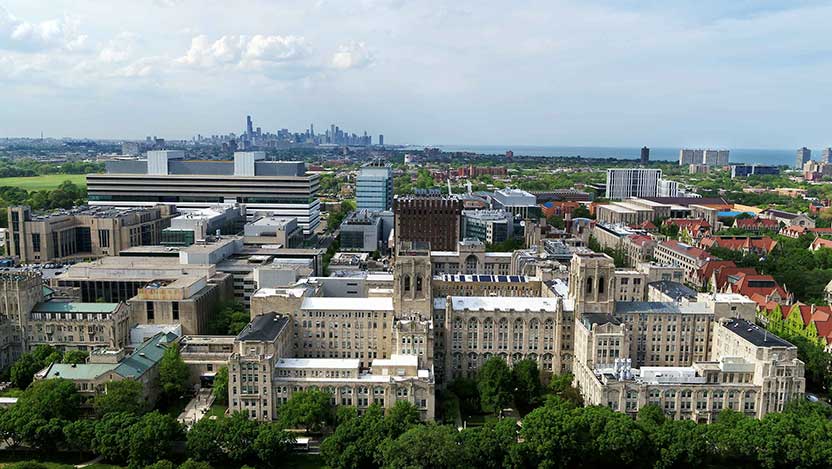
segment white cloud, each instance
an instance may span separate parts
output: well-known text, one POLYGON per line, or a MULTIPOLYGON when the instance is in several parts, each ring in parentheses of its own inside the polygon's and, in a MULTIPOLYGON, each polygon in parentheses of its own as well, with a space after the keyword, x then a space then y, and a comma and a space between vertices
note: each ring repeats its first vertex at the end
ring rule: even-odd
POLYGON ((76 51, 83 48, 87 40, 87 36, 79 32, 79 22, 76 18, 66 17, 59 19, 51 19, 39 22, 22 21, 16 17, 0 6, 0 49, 15 50, 27 52, 32 52, 50 49, 61 49, 69 51, 76 51))
POLYGON ((103 62, 110 63, 122 63, 126 61, 130 58, 135 47, 135 43, 137 38, 135 34, 128 32, 122 32, 105 44, 100 50, 98 55, 98 59, 103 62))
POLYGON ((364 67, 370 65, 373 61, 373 57, 364 42, 352 42, 341 45, 332 57, 330 63, 333 68, 344 70, 364 67))
POLYGON ((212 42, 206 35, 200 35, 192 38, 191 45, 186 54, 176 61, 185 65, 209 68, 216 67, 229 67, 243 69, 260 69, 264 67, 297 61, 309 56, 309 48, 304 38, 297 36, 262 35, 258 34, 250 37, 242 35, 225 35, 212 42))

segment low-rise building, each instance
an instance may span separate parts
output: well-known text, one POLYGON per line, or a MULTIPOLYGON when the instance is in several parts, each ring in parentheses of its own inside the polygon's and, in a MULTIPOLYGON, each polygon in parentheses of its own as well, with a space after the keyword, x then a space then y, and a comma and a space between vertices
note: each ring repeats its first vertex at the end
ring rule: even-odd
POLYGON ((159 376, 159 364, 167 348, 175 345, 178 338, 174 333, 158 333, 137 347, 131 354, 127 355, 124 349, 112 350, 96 350, 91 353, 87 362, 83 364, 67 364, 53 363, 37 373, 34 379, 65 379, 73 382, 82 400, 82 405, 90 405, 93 398, 107 392, 107 384, 112 381, 133 380, 141 383, 146 408, 151 408, 160 395, 159 376))
POLYGON ((719 259, 700 249, 677 241, 669 240, 658 243, 654 251, 654 257, 659 263, 680 266, 685 270, 685 274, 684 281, 697 287, 701 287, 697 272, 704 263, 712 259, 719 259))
POLYGON ((177 213, 174 206, 158 205, 153 207, 121 209, 83 206, 67 210, 61 210, 45 215, 35 215, 29 206, 14 206, 8 208, 9 234, 7 238, 6 253, 16 258, 22 263, 42 263, 63 262, 117 255, 127 247, 160 244, 162 230, 170 225, 170 220, 177 213))

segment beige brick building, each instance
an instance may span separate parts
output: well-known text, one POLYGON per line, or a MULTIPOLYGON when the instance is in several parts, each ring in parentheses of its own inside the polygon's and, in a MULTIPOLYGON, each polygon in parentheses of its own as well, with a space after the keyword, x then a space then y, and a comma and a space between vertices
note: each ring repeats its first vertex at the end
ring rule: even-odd
POLYGON ((170 220, 177 214, 174 206, 161 205, 148 208, 118 209, 102 207, 81 207, 69 210, 63 210, 44 216, 34 215, 28 206, 8 207, 9 225, 6 252, 11 256, 17 257, 20 263, 43 263, 72 261, 108 256, 118 256, 122 250, 135 246, 160 244, 162 230, 170 226, 170 220))

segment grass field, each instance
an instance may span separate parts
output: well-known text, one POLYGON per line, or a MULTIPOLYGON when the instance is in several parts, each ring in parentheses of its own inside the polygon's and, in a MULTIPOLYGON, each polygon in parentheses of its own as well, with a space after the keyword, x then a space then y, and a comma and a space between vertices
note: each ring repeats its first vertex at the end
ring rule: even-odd
POLYGON ((68 180, 79 186, 86 187, 86 175, 80 174, 52 174, 43 176, 29 177, 20 177, 0 178, 0 187, 5 186, 19 187, 30 191, 35 190, 47 190, 54 189, 59 186, 62 182, 68 180))

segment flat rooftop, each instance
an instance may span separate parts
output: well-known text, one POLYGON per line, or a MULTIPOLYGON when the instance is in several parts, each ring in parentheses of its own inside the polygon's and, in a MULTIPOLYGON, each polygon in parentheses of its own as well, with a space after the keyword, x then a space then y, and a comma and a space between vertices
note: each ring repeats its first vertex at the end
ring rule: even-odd
POLYGON ((307 297, 303 301, 300 309, 307 310, 334 311, 393 311, 393 299, 389 297, 371 298, 335 297, 307 297))
POLYGON ((273 341, 286 326, 289 322, 289 318, 276 313, 267 313, 255 317, 237 336, 237 340, 244 341, 273 341))
POLYGON ((671 302, 647 302, 638 301, 634 302, 615 302, 614 314, 643 313, 650 313, 654 314, 658 313, 667 314, 709 314, 713 312, 708 304, 699 302, 694 302, 682 304, 671 302))
POLYGON ((321 358, 279 358, 275 365, 275 368, 290 369, 351 369, 358 370, 360 365, 360 359, 343 359, 321 358))
POLYGON ((777 336, 763 328, 753 323, 743 319, 733 318, 722 323, 721 326, 726 328, 735 334, 754 345, 760 347, 795 347, 791 343, 777 336))
POLYGON ((114 313, 119 307, 119 303, 88 303, 74 302, 54 301, 41 302, 35 306, 33 310, 34 313, 114 313))
POLYGON ((557 307, 557 298, 510 297, 477 297, 455 296, 450 298, 453 310, 473 310, 496 311, 544 311, 555 312, 557 307))

